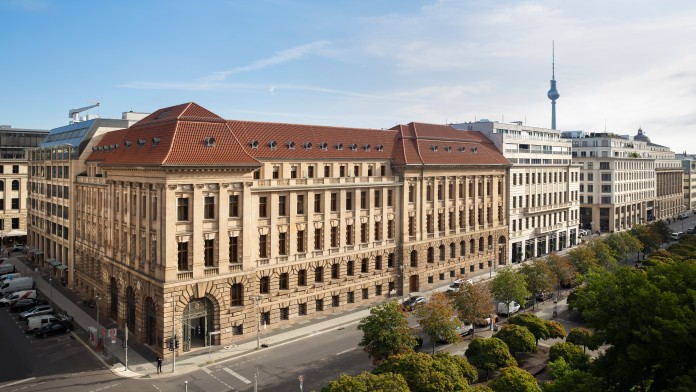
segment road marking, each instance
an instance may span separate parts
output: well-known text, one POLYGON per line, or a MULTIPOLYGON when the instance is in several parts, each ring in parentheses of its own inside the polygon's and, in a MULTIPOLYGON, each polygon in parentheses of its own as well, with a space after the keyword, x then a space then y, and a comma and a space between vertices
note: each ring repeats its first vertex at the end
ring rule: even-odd
POLYGON ((251 381, 245 378, 239 374, 230 369, 226 367, 222 369, 234 376, 243 382, 250 385, 251 381))
POLYGON ((201 369, 210 376, 224 385, 229 389, 232 390, 233 388, 228 384, 224 381, 212 374, 212 370, 206 367, 202 367, 201 369))
POLYGON ((20 380, 6 384, 0 386, 0 389, 3 388, 19 384, 25 382, 30 381, 35 379, 35 377, 31 377, 26 379, 20 380))
POLYGON ((336 355, 340 355, 351 351, 357 348, 355 347, 348 349, 335 354, 336 355))

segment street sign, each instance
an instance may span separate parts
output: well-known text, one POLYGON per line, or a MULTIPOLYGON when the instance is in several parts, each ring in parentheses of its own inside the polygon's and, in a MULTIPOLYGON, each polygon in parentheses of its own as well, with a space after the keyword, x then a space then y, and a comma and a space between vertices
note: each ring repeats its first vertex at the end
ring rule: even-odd
POLYGON ((111 339, 111 343, 114 344, 116 343, 116 338, 112 337, 111 339))
POLYGON ((117 330, 116 328, 112 328, 108 330, 109 334, 110 337, 115 338, 117 335, 117 330))

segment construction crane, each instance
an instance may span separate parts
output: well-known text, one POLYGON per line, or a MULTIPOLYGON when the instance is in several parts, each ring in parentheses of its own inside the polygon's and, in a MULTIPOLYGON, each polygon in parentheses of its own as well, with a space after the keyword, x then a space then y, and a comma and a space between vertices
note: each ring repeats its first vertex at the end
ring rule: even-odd
POLYGON ((99 102, 95 102, 95 104, 88 106, 69 110, 69 116, 71 119, 71 123, 75 123, 79 122, 79 113, 99 106, 100 104, 99 102))

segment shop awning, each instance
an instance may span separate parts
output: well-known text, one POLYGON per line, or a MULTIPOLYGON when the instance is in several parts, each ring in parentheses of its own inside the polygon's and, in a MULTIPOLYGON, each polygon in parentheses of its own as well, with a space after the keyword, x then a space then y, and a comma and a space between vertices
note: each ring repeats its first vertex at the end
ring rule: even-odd
POLYGON ((4 233, 4 237, 24 236, 28 235, 27 234, 27 232, 25 231, 14 229, 16 230, 12 230, 6 233, 4 233))
POLYGON ((68 266, 66 265, 61 264, 56 267, 57 269, 62 271, 63 270, 69 269, 68 268, 68 266))
POLYGON ((58 262, 55 258, 49 258, 45 261, 49 264, 55 267, 56 266, 60 265, 62 263, 58 262))
POLYGON ((40 250, 36 250, 34 253, 34 255, 43 255, 44 253, 44 252, 40 250))

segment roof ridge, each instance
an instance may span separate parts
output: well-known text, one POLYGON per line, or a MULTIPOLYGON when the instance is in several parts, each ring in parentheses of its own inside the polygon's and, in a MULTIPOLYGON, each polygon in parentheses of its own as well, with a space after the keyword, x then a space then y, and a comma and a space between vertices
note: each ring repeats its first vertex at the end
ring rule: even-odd
POLYGON ((421 164, 425 164, 425 161, 422 156, 420 147, 420 143, 418 143, 418 137, 416 127, 416 123, 412 123, 413 125, 413 135, 412 133, 413 139, 414 144, 415 142, 416 147, 416 151, 421 162, 421 164))
POLYGON ((164 166, 165 162, 167 162, 172 152, 172 148, 176 139, 176 136, 179 129, 179 124, 182 122, 177 120, 175 123, 174 131, 173 131, 171 139, 169 142, 168 150, 162 161, 160 165, 164 166))
POLYGON ((225 128, 229 131, 232 136, 234 140, 238 145, 238 146, 244 154, 252 160, 256 162, 260 162, 255 158, 248 153, 242 144, 237 137, 236 133, 232 130, 230 126, 229 121, 225 121, 225 128))

